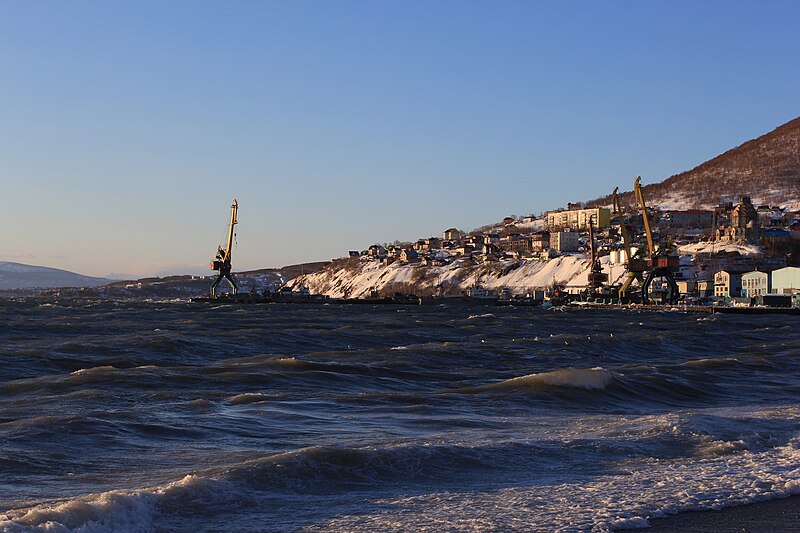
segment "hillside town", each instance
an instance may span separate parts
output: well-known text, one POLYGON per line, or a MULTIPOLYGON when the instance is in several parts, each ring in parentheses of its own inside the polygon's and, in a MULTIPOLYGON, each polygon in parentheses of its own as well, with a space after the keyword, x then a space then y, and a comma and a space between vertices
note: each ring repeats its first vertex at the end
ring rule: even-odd
MULTIPOLYGON (((646 213, 652 227, 652 238, 659 250, 648 251, 643 213, 629 207, 625 212, 617 206, 587 208, 577 203, 539 216, 507 217, 499 224, 469 233, 451 227, 438 236, 424 238, 412 243, 374 244, 363 250, 350 250, 347 259, 335 260, 327 269, 371 269, 403 266, 412 269, 431 269, 437 272, 440 283, 412 283, 426 276, 420 273, 405 277, 402 285, 386 284, 383 291, 370 290, 371 294, 412 293, 421 296, 443 292, 442 273, 450 270, 483 267, 486 273, 499 266, 507 273, 523 266, 557 261, 562 264, 578 261, 584 267, 561 277, 556 271, 544 285, 540 276, 529 285, 503 286, 478 278, 467 288, 461 282, 451 294, 466 297, 503 297, 520 298, 533 295, 548 298, 556 289, 580 299, 601 294, 614 295, 622 283, 629 256, 665 255, 673 258, 665 264, 673 271, 682 302, 722 302, 754 305, 766 302, 783 305, 797 304, 800 294, 800 212, 780 206, 754 205, 749 196, 741 196, 737 202, 724 202, 711 209, 670 210, 647 208, 646 213), (607 284, 600 292, 590 281, 590 254, 600 266, 607 284), (622 224, 631 232, 628 253, 624 240, 622 224)), ((304 278, 296 287, 311 282, 319 273, 304 278)), ((337 296, 354 296, 346 293, 337 296)))

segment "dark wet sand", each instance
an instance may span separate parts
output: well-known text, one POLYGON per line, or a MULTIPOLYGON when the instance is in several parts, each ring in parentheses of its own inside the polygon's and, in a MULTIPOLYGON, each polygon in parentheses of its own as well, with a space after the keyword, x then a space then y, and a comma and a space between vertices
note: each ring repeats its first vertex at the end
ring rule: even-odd
POLYGON ((660 519, 650 519, 651 528, 642 531, 653 532, 728 533, 771 533, 800 532, 800 495, 789 498, 724 509, 717 511, 705 511, 687 512, 660 519))

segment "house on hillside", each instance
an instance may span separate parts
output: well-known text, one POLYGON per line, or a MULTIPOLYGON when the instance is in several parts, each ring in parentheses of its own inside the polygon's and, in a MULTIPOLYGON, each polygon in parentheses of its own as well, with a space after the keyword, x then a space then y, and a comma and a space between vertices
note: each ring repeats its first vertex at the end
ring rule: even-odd
POLYGON ((416 250, 410 249, 403 249, 400 254, 400 261, 407 263, 413 263, 419 261, 419 255, 416 250))
POLYGON ((530 238, 531 252, 540 252, 548 250, 550 247, 550 232, 540 232, 533 234, 530 238))
POLYGON ((380 257, 386 255, 386 249, 382 246, 377 244, 373 244, 368 248, 367 253, 370 257, 380 257))
POLYGON ((443 241, 457 241, 461 239, 461 233, 458 229, 454 228, 450 228, 445 230, 443 234, 443 241))

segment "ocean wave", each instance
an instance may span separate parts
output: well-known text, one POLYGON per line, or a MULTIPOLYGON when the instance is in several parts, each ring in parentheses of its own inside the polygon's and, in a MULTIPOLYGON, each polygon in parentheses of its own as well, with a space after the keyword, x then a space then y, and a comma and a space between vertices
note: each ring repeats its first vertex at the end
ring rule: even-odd
POLYGON ((85 496, 65 501, 44 504, 28 508, 10 510, 0 516, 0 533, 29 533, 47 531, 58 533, 106 533, 112 531, 124 531, 130 533, 150 532, 154 530, 159 513, 168 510, 201 510, 205 505, 218 506, 244 495, 229 493, 216 481, 188 474, 183 479, 161 486, 137 490, 117 490, 85 496))
POLYGON ((248 404, 252 403, 263 402, 273 398, 274 396, 266 394, 260 393, 242 393, 234 396, 228 399, 228 403, 232 405, 237 405, 248 404))
POLYGON ((602 390, 608 387, 614 380, 614 374, 610 371, 600 367, 590 369, 568 368, 516 377, 497 383, 481 386, 476 389, 483 390, 539 388, 548 387, 561 387, 591 390, 602 390))
MULTIPOLYGON (((560 531, 609 531, 619 527, 646 526, 648 518, 687 510, 715 509, 792 495, 800 492, 797 439, 759 453, 713 454, 686 461, 652 460, 637 468, 630 464, 609 465, 604 475, 568 477, 562 464, 551 471, 561 482, 541 483, 549 475, 538 472, 537 482, 514 482, 514 473, 526 475, 564 453, 555 442, 552 450, 521 443, 507 443, 481 447, 447 445, 439 443, 360 449, 312 447, 188 475, 176 481, 144 489, 116 490, 0 513, 0 533, 25 533, 39 531, 94 533, 113 531, 140 532, 180 528, 224 530, 243 511, 263 516, 262 525, 272 528, 282 520, 287 529, 307 528, 313 530, 439 530, 468 525, 465 519, 492 530, 513 529, 560 531), (474 480, 484 479, 480 472, 494 472, 505 468, 504 483, 493 490, 471 490, 463 475, 472 470, 474 480), (301 509, 320 505, 330 511, 317 514, 311 522, 304 518, 287 519, 286 509, 293 509, 292 502, 301 509), (602 505, 596 500, 599 493, 603 494, 602 505), (274 505, 279 494, 281 505, 274 505)), ((601 466, 603 447, 599 447, 591 462, 601 466)))
POLYGON ((502 383, 492 386, 495 388, 526 386, 532 383, 542 383, 549 386, 578 388, 590 390, 602 390, 609 386, 613 380, 614 374, 610 371, 600 367, 589 369, 579 369, 571 368, 513 378, 502 383))
MULTIPOLYGON (((504 456, 502 447, 495 446, 486 448, 433 444, 375 448, 312 447, 274 455, 222 468, 213 468, 160 486, 130 490, 117 490, 19 509, 12 509, 0 515, 0 533, 26 533, 36 531, 95 533, 111 531, 142 532, 158 529, 159 521, 172 516, 210 516, 244 506, 255 497, 273 494, 326 494, 394 486, 415 481, 427 482, 434 479, 455 480, 467 469, 496 467, 501 464, 504 456)), ((511 449, 517 448, 532 458, 539 455, 529 447, 511 444, 511 449)))

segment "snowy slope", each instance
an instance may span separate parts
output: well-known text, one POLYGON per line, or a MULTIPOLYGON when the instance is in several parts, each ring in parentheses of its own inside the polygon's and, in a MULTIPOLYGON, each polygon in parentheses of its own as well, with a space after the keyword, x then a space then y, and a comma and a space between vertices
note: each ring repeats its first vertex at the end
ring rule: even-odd
POLYGON ((22 264, 13 262, 6 262, 0 261, 0 289, 39 288, 72 287, 92 287, 107 284, 112 280, 104 278, 89 277, 60 269, 22 264))
MULTIPOLYGON (((388 292, 399 292, 434 293, 437 285, 441 284, 445 294, 458 295, 476 285, 489 289, 509 288, 515 294, 524 294, 531 289, 542 289, 557 284, 575 288, 585 286, 590 264, 588 256, 579 254, 558 257, 549 261, 528 261, 521 264, 511 261, 503 261, 477 266, 464 266, 457 261, 443 267, 426 267, 396 263, 384 267, 376 262, 364 262, 354 267, 340 268, 333 266, 316 273, 295 278, 288 285, 292 287, 306 286, 311 292, 339 298, 343 297, 356 298, 368 296, 372 290, 388 292)), ((607 256, 600 259, 605 272, 610 274, 611 283, 619 282, 624 275, 624 267, 620 265, 609 265, 607 256)))

